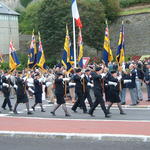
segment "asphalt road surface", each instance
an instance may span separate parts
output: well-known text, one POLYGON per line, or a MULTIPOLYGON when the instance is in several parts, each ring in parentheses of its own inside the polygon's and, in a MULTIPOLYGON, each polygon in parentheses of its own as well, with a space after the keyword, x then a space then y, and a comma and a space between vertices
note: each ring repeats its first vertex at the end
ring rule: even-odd
POLYGON ((150 148, 150 143, 140 142, 125 142, 127 141, 121 142, 103 141, 93 140, 71 139, 65 140, 67 139, 54 139, 48 138, 50 139, 41 138, 37 138, 19 137, 10 137, 0 136, 0 149, 3 150, 149 150, 150 148))
MULTIPOLYGON (((52 116, 50 113, 52 110, 54 106, 53 104, 48 104, 47 100, 43 101, 43 105, 46 112, 42 112, 38 104, 35 109, 36 109, 34 113, 33 111, 33 115, 27 115, 25 104, 19 104, 17 110, 19 114, 13 114, 13 113, 11 110, 10 112, 7 106, 6 108, 7 110, 0 109, 2 112, 0 115, 1 116, 9 116, 26 117, 30 117, 47 118, 59 118, 64 119, 62 118, 73 119, 105 119, 104 114, 101 109, 99 105, 99 108, 98 106, 94 113, 95 117, 91 117, 91 116, 87 114, 83 114, 83 111, 79 108, 77 109, 78 113, 74 113, 71 109, 71 105, 67 105, 68 111, 70 112, 71 116, 72 117, 65 117, 65 115, 61 107, 56 111, 56 116, 52 116)), ((126 115, 120 115, 119 110, 118 108, 111 108, 112 117, 108 119, 113 120, 150 120, 150 107, 142 108, 132 107, 134 108, 124 108, 126 115)), ((0 105, 1 107, 4 98, 2 97, 4 96, 0 96, 0 105)), ((34 100, 30 100, 30 110, 32 111, 31 107, 34 103, 34 100)), ((16 100, 17 99, 11 99, 11 100, 13 107, 16 100)), ((87 107, 88 109, 90 108, 88 107, 87 107)))

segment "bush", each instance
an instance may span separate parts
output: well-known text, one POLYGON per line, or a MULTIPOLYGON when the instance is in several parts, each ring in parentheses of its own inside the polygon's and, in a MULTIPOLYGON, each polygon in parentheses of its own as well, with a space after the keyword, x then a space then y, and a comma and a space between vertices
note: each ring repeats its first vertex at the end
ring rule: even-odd
POLYGON ((5 71, 9 70, 9 63, 7 62, 2 63, 0 65, 0 69, 1 69, 5 71))
POLYGON ((150 3, 150 0, 120 0, 120 5, 122 8, 129 7, 136 4, 143 3, 150 3))

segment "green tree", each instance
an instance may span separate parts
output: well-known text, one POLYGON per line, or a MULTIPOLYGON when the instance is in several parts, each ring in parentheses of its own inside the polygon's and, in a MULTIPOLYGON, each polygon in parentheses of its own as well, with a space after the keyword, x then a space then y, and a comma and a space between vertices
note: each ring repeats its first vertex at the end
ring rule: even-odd
MULTIPOLYGON (((47 56, 50 56, 58 53, 60 58, 60 52, 63 48, 65 35, 65 26, 67 22, 69 26, 70 35, 72 38, 72 23, 71 8, 71 4, 70 2, 66 3, 61 3, 61 0, 56 0, 58 1, 52 0, 44 0, 38 12, 38 18, 40 18, 38 23, 38 27, 41 33, 47 56)), ((102 4, 97 1, 88 0, 90 1, 83 0, 79 0, 81 1, 78 1, 78 6, 80 14, 81 19, 83 23, 83 31, 82 31, 84 43, 88 45, 97 49, 100 49, 100 44, 103 38, 104 25, 105 17, 104 8, 102 4)), ((78 35, 78 28, 76 32, 78 35)))
MULTIPOLYGON (((105 8, 106 18, 111 21, 112 21, 117 18, 118 14, 120 10, 120 0, 100 0, 98 1, 102 2, 105 8)), ((129 0, 125 0, 127 1, 129 0)))
POLYGON ((20 0, 20 4, 21 2, 22 6, 27 7, 27 5, 31 2, 33 1, 31 0, 20 0))

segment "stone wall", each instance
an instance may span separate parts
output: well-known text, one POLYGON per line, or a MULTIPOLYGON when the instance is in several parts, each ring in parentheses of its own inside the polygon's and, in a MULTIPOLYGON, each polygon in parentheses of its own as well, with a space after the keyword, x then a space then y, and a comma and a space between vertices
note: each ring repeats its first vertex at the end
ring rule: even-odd
POLYGON ((150 54, 150 13, 145 13, 147 14, 142 14, 134 15, 119 17, 110 27, 111 46, 113 53, 116 53, 119 36, 119 34, 121 26, 121 22, 124 21, 125 33, 125 51, 126 55, 132 56, 133 55, 143 55, 150 54))

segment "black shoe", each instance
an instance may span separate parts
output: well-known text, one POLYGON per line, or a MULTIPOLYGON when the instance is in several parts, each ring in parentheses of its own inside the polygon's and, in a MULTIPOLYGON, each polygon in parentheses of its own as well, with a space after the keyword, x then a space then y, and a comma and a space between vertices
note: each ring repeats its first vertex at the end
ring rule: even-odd
POLYGON ((13 109, 11 108, 8 109, 11 111, 13 111, 13 109))
POLYGON ((113 114, 112 113, 108 111, 107 113, 109 114, 113 114))
POLYGON ((68 114, 65 114, 66 117, 70 117, 72 115, 68 114))
POLYGON ((126 113, 122 112, 119 113, 122 115, 126 115, 126 113))
POLYGON ((111 116, 109 114, 105 114, 105 118, 110 118, 111 116))
POLYGON ((121 105, 125 105, 127 103, 123 102, 122 101, 121 105))
POLYGON ((14 115, 15 114, 17 114, 19 113, 15 110, 13 110, 14 115))
POLYGON ((34 110, 32 111, 35 111, 35 107, 34 106, 30 107, 34 110))
POLYGON ((49 112, 54 116, 56 116, 55 113, 56 112, 49 112))
POLYGON ((71 110, 75 112, 73 113, 77 113, 77 111, 73 109, 71 110))
POLYGON ((4 110, 6 110, 6 108, 4 107, 1 108, 4 110))
POLYGON ((43 108, 41 111, 42 112, 46 112, 43 108))
POLYGON ((87 114, 87 111, 83 111, 84 114, 87 114))
POLYGON ((28 111, 27 114, 29 115, 34 114, 30 111, 28 111))
POLYGON ((94 113, 88 113, 91 117, 95 117, 96 116, 92 114, 94 113))

